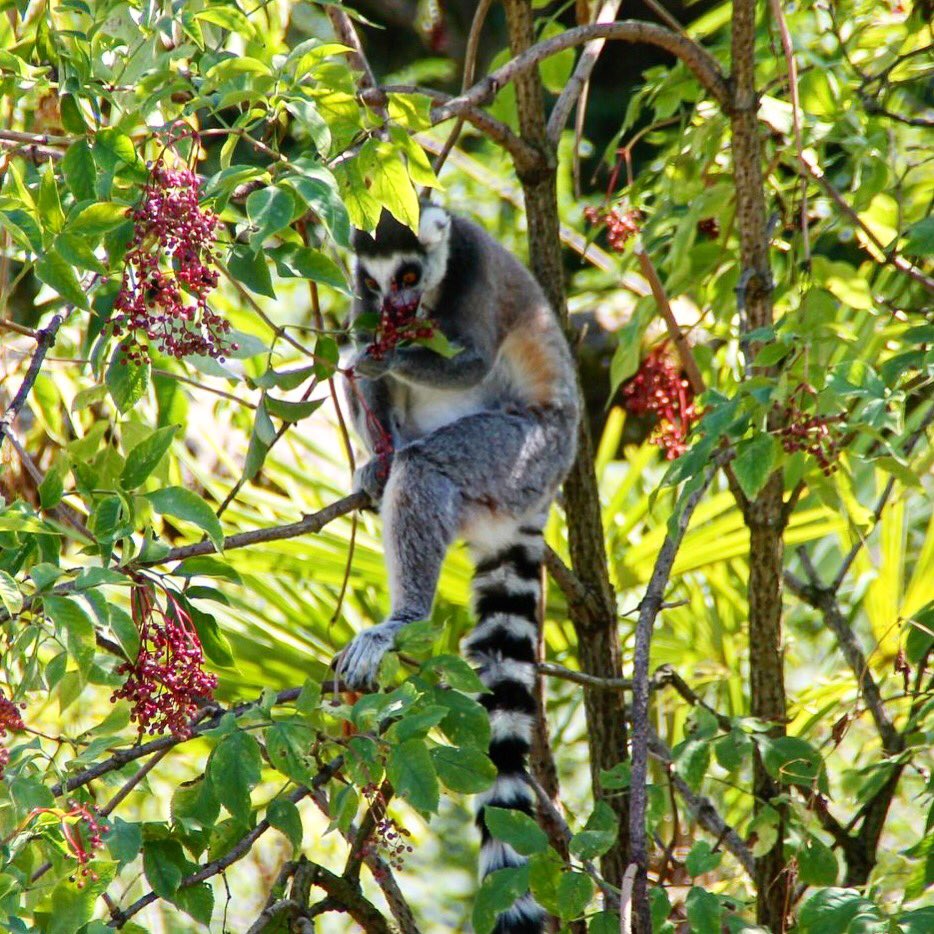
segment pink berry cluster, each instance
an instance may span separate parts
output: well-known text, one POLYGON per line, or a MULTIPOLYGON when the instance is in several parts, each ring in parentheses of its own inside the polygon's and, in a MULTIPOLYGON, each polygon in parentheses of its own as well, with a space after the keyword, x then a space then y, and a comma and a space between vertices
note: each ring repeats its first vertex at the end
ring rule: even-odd
POLYGON ((688 435, 692 426, 699 419, 699 412, 694 401, 694 394, 689 382, 668 353, 666 344, 662 344, 652 350, 643 360, 638 371, 623 387, 623 404, 627 411, 639 416, 654 415, 657 420, 651 440, 663 449, 667 460, 674 460, 686 451, 688 435))
POLYGON ((190 722, 202 700, 212 698, 218 677, 203 670, 203 650, 195 628, 189 615, 171 593, 166 593, 166 608, 162 609, 146 585, 137 584, 130 593, 133 617, 139 631, 140 647, 136 661, 123 663, 116 671, 127 676, 125 683, 112 695, 111 702, 126 698, 132 705, 131 719, 137 724, 140 735, 146 732, 152 735, 169 731, 182 739, 190 735, 190 722))
POLYGON ((381 307, 379 324, 373 341, 368 347, 367 352, 373 359, 380 360, 403 340, 415 340, 432 338, 436 328, 430 320, 416 318, 420 302, 418 298, 403 303, 386 296, 381 307))
MULTIPOLYGON (((26 729, 20 711, 26 704, 18 705, 11 700, 0 694, 0 740, 8 733, 20 732, 26 729)), ((4 778, 4 772, 10 758, 10 751, 4 746, 0 744, 0 779, 4 778)))
POLYGON ((591 206, 584 209, 584 216, 590 225, 598 225, 602 224, 606 226, 608 242, 611 249, 616 252, 622 252, 628 240, 639 231, 641 221, 645 218, 642 211, 635 209, 623 212, 616 208, 604 210, 591 206))
POLYGON ((805 384, 800 384, 783 406, 777 406, 776 411, 783 426, 777 431, 783 448, 789 455, 801 450, 814 458, 825 475, 830 476, 838 469, 842 430, 842 423, 846 417, 844 413, 833 415, 820 415, 803 409, 801 402, 802 396, 816 396, 816 392, 805 384))
POLYGON ((214 246, 220 221, 216 214, 199 207, 200 181, 188 168, 170 169, 160 160, 152 167, 139 204, 128 213, 135 227, 128 248, 121 287, 115 302, 111 329, 115 336, 124 337, 125 358, 139 364, 148 359, 148 348, 150 341, 162 352, 178 358, 190 355, 202 355, 221 358, 237 345, 228 345, 229 322, 211 310, 207 298, 218 282, 214 246))
POLYGON ((374 784, 368 784, 361 789, 368 802, 376 820, 373 834, 362 845, 360 853, 362 857, 380 855, 385 859, 391 869, 398 871, 404 868, 405 857, 415 849, 408 841, 412 834, 386 813, 386 801, 381 789, 374 784))

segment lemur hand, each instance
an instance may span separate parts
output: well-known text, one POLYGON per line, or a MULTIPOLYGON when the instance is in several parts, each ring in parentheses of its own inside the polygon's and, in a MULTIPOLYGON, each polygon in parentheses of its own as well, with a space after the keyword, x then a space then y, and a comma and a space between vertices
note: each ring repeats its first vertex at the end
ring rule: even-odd
POLYGON ((396 634, 405 624, 399 621, 390 620, 360 632, 337 656, 332 664, 338 677, 351 689, 362 690, 375 688, 377 684, 377 676, 382 658, 393 646, 396 634))
POLYGON ((353 491, 364 491, 370 498, 374 507, 378 507, 381 501, 390 472, 391 464, 391 454, 375 456, 362 466, 356 469, 353 479, 353 491))
POLYGON ((378 379, 387 373, 391 368, 394 350, 387 350, 378 358, 371 355, 369 351, 361 355, 354 364, 354 370, 360 376, 370 379, 378 379))

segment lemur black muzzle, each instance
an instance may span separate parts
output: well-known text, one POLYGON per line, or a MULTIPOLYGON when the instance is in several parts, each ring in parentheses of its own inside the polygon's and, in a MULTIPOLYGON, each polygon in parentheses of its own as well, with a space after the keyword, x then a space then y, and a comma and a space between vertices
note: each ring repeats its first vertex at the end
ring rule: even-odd
POLYGON ((413 288, 406 288, 392 291, 384 300, 389 309, 396 315, 402 317, 411 317, 417 312, 421 299, 421 290, 413 288))

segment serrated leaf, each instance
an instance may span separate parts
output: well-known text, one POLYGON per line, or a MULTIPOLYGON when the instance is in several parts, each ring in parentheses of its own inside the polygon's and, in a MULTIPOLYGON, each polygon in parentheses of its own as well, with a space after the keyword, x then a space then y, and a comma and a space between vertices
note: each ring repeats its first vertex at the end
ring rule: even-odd
POLYGON ((530 816, 519 811, 485 805, 482 810, 483 819, 491 835, 513 847, 521 855, 529 856, 544 851, 547 847, 547 835, 530 816))
POLYGON ((200 883, 180 888, 169 900, 196 921, 206 926, 210 925, 214 908, 214 892, 209 883, 200 883))
POLYGON ((142 833, 140 823, 128 822, 119 817, 110 818, 109 829, 102 838, 110 853, 120 868, 127 865, 137 857, 142 847, 142 833))
POLYGON ((162 898, 169 898, 175 894, 189 862, 185 857, 180 843, 174 840, 150 840, 143 845, 143 870, 147 881, 155 894, 162 898))
POLYGON ((448 712, 440 724, 440 728, 451 742, 460 746, 468 745, 486 752, 489 746, 491 732, 488 713, 483 706, 471 698, 458 692, 436 689, 433 696, 434 702, 447 708, 448 712))
POLYGON ((190 490, 177 486, 173 486, 145 494, 155 512, 163 515, 167 515, 195 524, 207 534, 218 551, 222 551, 224 538, 221 523, 209 505, 199 496, 190 490))
POLYGON ((303 837, 303 829, 300 814, 295 804, 287 798, 277 797, 270 802, 266 811, 266 817, 270 825, 284 834, 292 844, 294 852, 301 848, 303 837))
POLYGON ((777 444, 771 436, 761 433, 751 439, 740 443, 737 447, 737 454, 732 463, 733 470, 744 494, 750 499, 754 499, 762 489, 771 473, 777 457, 777 444))
POLYGON ((798 737, 787 736, 774 738, 758 734, 754 739, 759 746, 765 767, 769 774, 778 781, 789 784, 813 785, 825 793, 827 792, 827 779, 826 772, 821 754, 808 742, 798 737))
POLYGON ((431 757, 441 781, 450 790, 463 793, 472 794, 484 791, 491 786, 497 775, 496 769, 489 757, 477 749, 440 746, 431 750, 431 757))
POLYGON ((250 791, 260 781, 261 757, 258 743, 250 734, 238 729, 223 738, 212 752, 208 762, 207 773, 218 799, 231 815, 244 826, 248 824, 251 810, 250 791))
POLYGON ((709 842, 705 840, 698 840, 692 847, 685 860, 685 868, 689 875, 695 877, 711 871, 719 866, 722 859, 722 851, 714 852, 709 842))
POLYGON ((855 889, 832 887, 818 890, 801 906, 796 931, 800 934, 840 934, 844 932, 858 932, 862 934, 881 934, 889 929, 888 923, 884 922, 876 906, 855 889))
POLYGON ((105 382, 113 400, 120 412, 125 414, 143 397, 149 386, 151 367, 148 361, 137 363, 127 360, 122 344, 116 347, 113 353, 105 375, 105 382))
POLYGON ((496 870, 489 874, 483 881, 475 897, 471 920, 476 934, 491 934, 495 926, 498 915, 512 906, 514 902, 528 891, 529 883, 529 870, 527 866, 496 870))
POLYGON ((284 775, 299 784, 308 784, 313 778, 305 758, 310 754, 315 737, 314 732, 303 723, 279 722, 268 728, 265 735, 267 751, 271 764, 284 775))
POLYGON ((439 803, 439 791, 437 775, 425 742, 419 739, 413 739, 399 745, 391 751, 387 767, 387 775, 397 794, 407 799, 412 806, 424 813, 432 813, 436 811, 439 803))
POLYGON ((271 236, 288 226, 291 222, 294 211, 294 202, 292 196, 286 191, 273 185, 251 193, 246 200, 246 210, 251 223, 255 229, 251 236, 251 244, 255 247, 259 247, 267 237, 271 236))
POLYGON ((710 758, 710 743, 706 740, 688 739, 675 748, 675 768, 677 772, 691 787, 693 791, 698 791, 709 768, 710 758))
POLYGON ((76 201, 92 200, 96 197, 95 186, 97 172, 90 146, 85 138, 72 143, 66 152, 62 162, 62 167, 65 180, 76 201))
POLYGON ((823 886, 831 886, 836 883, 839 870, 837 860, 832 850, 816 837, 808 834, 801 846, 797 849, 798 875, 800 882, 806 885, 823 886))
POLYGON ((156 468, 171 444, 179 428, 177 424, 155 430, 150 436, 139 443, 128 453, 121 477, 121 484, 125 490, 132 490, 142 485, 149 476, 156 468))
POLYGON ((570 871, 563 874, 558 885, 559 916, 565 920, 570 920, 581 916, 592 898, 594 891, 594 885, 591 877, 583 873, 570 871))
POLYGON ((687 918, 692 934, 721 934, 721 925, 722 907, 717 896, 696 886, 689 891, 686 900, 687 918))

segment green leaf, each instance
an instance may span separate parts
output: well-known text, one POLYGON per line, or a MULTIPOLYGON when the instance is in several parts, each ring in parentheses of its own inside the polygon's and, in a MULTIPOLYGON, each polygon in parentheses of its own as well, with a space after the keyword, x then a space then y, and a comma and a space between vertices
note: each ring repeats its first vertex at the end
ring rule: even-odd
POLYGON ((617 790, 629 787, 631 779, 631 763, 627 761, 618 764, 607 770, 601 770, 600 775, 600 785, 606 790, 617 790))
POLYGON ((140 823, 126 821, 119 817, 110 819, 108 832, 103 836, 103 840, 114 860, 118 861, 118 867, 122 868, 134 860, 138 855, 142 846, 142 832, 140 823))
POLYGON ((53 248, 66 262, 81 269, 94 271, 103 275, 108 271, 96 255, 92 247, 93 241, 71 231, 64 230, 55 237, 53 248))
POLYGON ((264 250, 256 251, 244 244, 236 244, 232 250, 227 264, 228 270, 235 279, 254 292, 275 299, 276 295, 264 250))
POLYGON ((228 812, 244 826, 248 824, 251 812, 250 791, 259 782, 261 769, 261 757, 258 742, 248 733, 238 729, 223 738, 211 754, 208 762, 207 773, 218 799, 228 812))
POLYGON ((464 659, 454 655, 446 654, 435 656, 424 663, 422 672, 438 671, 449 686, 455 690, 467 693, 484 693, 489 692, 474 670, 464 659))
POLYGON ((452 791, 471 794, 484 791, 491 786, 496 777, 497 771, 489 757, 476 749, 440 746, 431 750, 431 757, 442 783, 452 791))
POLYGON ((311 280, 331 287, 345 294, 351 294, 344 275, 336 263, 319 251, 289 243, 269 250, 269 254, 275 261, 279 275, 284 278, 295 277, 311 280))
POLYGON ((620 928, 620 923, 618 915, 612 912, 606 911, 601 911, 594 915, 589 920, 587 930, 588 934, 619 934, 620 928))
POLYGON ((203 777, 192 782, 184 784, 178 787, 172 797, 171 812, 173 821, 187 830, 192 828, 210 830, 216 824, 220 808, 213 784, 203 777))
POLYGON ((475 897, 471 920, 476 934, 491 934, 495 926, 497 917, 500 913, 509 909, 515 901, 526 893, 529 887, 529 866, 520 867, 500 869, 488 875, 483 881, 475 897))
POLYGON ((714 852, 709 842, 705 840, 698 840, 692 847, 685 860, 685 868, 689 875, 695 877, 710 872, 719 866, 722 859, 722 851, 714 852))
POLYGON ((696 886, 691 888, 686 899, 687 919, 692 934, 721 934, 721 925, 722 907, 717 896, 696 886))
POLYGON ((127 490, 132 490, 142 485, 149 476, 153 472, 168 449, 179 429, 179 425, 172 425, 157 430, 134 447, 127 456, 124 468, 121 474, 121 486, 127 490))
POLYGON ((593 859, 606 853, 618 838, 618 819, 615 813, 607 803, 601 801, 596 803, 594 809, 583 830, 573 836, 569 845, 570 852, 582 859, 593 859))
POLYGON ((146 495, 155 512, 161 515, 167 515, 193 523, 207 534, 218 551, 222 551, 224 538, 221 523, 209 505, 199 496, 190 490, 177 486, 173 486, 152 492, 146 495))
POLYGON ((97 169, 91 152, 91 148, 86 139, 80 139, 72 144, 68 149, 62 161, 62 167, 65 180, 76 201, 92 200, 96 198, 95 184, 97 176, 97 169))
POLYGON ((484 806, 482 810, 483 819, 491 835, 513 847, 519 854, 527 856, 544 851, 548 843, 546 834, 531 817, 519 811, 497 807, 484 806))
POLYGON ((63 637, 69 652, 75 659, 82 674, 86 677, 93 662, 96 649, 96 641, 94 624, 87 612, 74 600, 68 597, 47 595, 43 597, 43 609, 55 625, 58 632, 63 637))
POLYGON ((618 330, 617 343, 610 366, 610 381, 611 385, 610 398, 612 398, 623 383, 636 373, 639 368, 642 338, 648 319, 643 314, 634 314, 633 318, 625 325, 618 330))
POLYGON ((279 400, 267 395, 265 399, 266 408, 270 414, 280 418, 289 423, 294 423, 308 417, 324 403, 325 398, 305 401, 295 401, 279 400))
POLYGON ((904 253, 917 256, 934 256, 934 217, 927 217, 912 225, 907 232, 907 240, 903 249, 904 253))
POLYGON ((266 732, 266 747, 271 764, 284 775, 299 784, 308 784, 312 779, 312 775, 306 760, 310 754, 315 738, 314 732, 303 723, 289 722, 279 722, 270 727, 266 732))
POLYGON ((105 172, 115 172, 124 167, 132 167, 138 170, 134 175, 138 181, 148 178, 148 173, 142 160, 137 153, 131 138, 127 135, 114 127, 104 127, 95 134, 93 151, 96 160, 105 172))
POLYGON ((14 616, 21 611, 23 604, 23 600, 22 595, 14 579, 7 571, 0 569, 0 601, 10 616, 14 616))
POLYGON ((61 230, 64 223, 64 217, 53 167, 50 160, 41 173, 37 203, 40 219, 44 229, 56 233, 61 230))
POLYGON ((266 811, 266 817, 270 825, 284 834, 293 845, 293 852, 297 852, 301 847, 303 836, 303 827, 299 812, 295 804, 287 798, 277 797, 270 802, 266 811))
POLYGON ((59 253, 53 251, 46 254, 36 263, 35 273, 38 278, 52 288, 67 302, 78 307, 85 309, 89 308, 87 295, 81 286, 73 268, 59 253))
POLYGON ((135 363, 127 360, 122 343, 114 350, 105 375, 105 382, 114 402, 121 413, 126 413, 143 397, 149 385, 151 369, 150 362, 135 363))
POLYGON ((439 803, 439 793, 438 780, 432 760, 424 741, 419 739, 412 739, 392 749, 387 766, 387 775, 397 794, 407 799, 412 806, 424 813, 432 813, 436 811, 439 803))
POLYGON ((231 32, 240 34, 247 39, 252 39, 255 35, 255 27, 243 12, 234 6, 217 4, 194 14, 194 19, 219 26, 231 32))
POLYGON ((691 786, 693 791, 698 791, 709 768, 710 758, 710 744, 708 740, 688 739, 677 746, 674 752, 676 772, 691 786))
POLYGON ((147 841, 143 847, 143 870, 147 881, 155 894, 162 898, 169 898, 175 894, 187 868, 188 864, 180 843, 174 840, 163 839, 147 841))
POLYGON ((490 738, 490 730, 489 717, 484 707, 475 700, 459 692, 435 689, 433 696, 433 702, 447 708, 448 712, 440 724, 440 729, 451 742, 460 746, 471 746, 484 752, 488 749, 490 738))
POLYGON ((832 887, 819 890, 804 903, 800 909, 796 934, 881 934, 889 929, 874 904, 854 889, 832 887))
POLYGON ((798 877, 800 882, 806 885, 823 886, 832 886, 836 883, 839 869, 836 858, 832 850, 816 837, 809 834, 797 851, 798 869, 798 877))
POLYGON ((66 876, 47 894, 48 904, 54 907, 48 918, 30 929, 40 930, 45 934, 73 934, 82 929, 92 917, 98 900, 102 894, 112 883, 115 871, 115 864, 109 861, 96 859, 94 863, 96 878, 88 876, 84 881, 84 885, 79 889, 66 876))
POLYGON ((565 920, 570 920, 581 916, 592 898, 594 891, 594 885, 592 879, 584 873, 571 871, 562 875, 558 885, 558 900, 560 917, 565 920))
POLYGON ((181 888, 169 900, 193 919, 206 926, 210 925, 214 908, 214 893, 211 885, 206 882, 181 888))
POLYGON ((733 469, 740 486, 747 498, 752 499, 761 491, 769 477, 777 458, 777 444, 771 436, 760 432, 754 438, 741 442, 737 447, 737 454, 732 463, 733 469))
POLYGON ((290 224, 294 211, 294 202, 292 196, 286 191, 278 187, 270 186, 251 193, 246 200, 246 210, 252 225, 256 228, 250 237, 253 247, 259 247, 267 237, 279 232, 290 224))
POLYGON ((823 760, 819 751, 806 741, 798 737, 789 736, 774 738, 763 735, 758 735, 754 738, 761 751, 765 768, 773 778, 787 784, 813 785, 827 794, 827 778, 823 760))
POLYGON ((119 226, 127 220, 128 210, 126 205, 113 202, 100 202, 85 207, 74 217, 68 220, 68 231, 96 242, 103 234, 119 226))
MULTIPOLYGON (((188 602, 188 611, 197 631, 199 639, 206 656, 213 664, 223 667, 234 667, 235 660, 228 640, 221 629, 214 616, 199 609, 188 602)), ((188 595, 193 595, 190 589, 188 595)))

